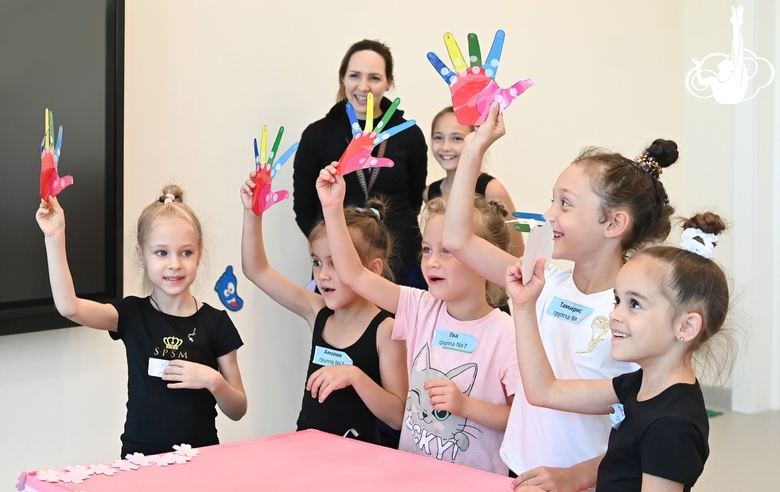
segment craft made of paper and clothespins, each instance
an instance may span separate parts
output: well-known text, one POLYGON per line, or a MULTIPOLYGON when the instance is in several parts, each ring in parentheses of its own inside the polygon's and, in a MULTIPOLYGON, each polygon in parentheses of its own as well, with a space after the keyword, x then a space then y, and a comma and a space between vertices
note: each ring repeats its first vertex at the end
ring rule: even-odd
POLYGON ((429 52, 427 56, 434 68, 448 85, 451 93, 453 109, 459 123, 463 125, 481 125, 487 118, 491 104, 498 101, 501 113, 519 96, 530 87, 534 85, 534 80, 530 78, 523 79, 506 89, 500 88, 495 80, 500 61, 505 35, 504 30, 497 30, 487 59, 483 65, 477 34, 468 33, 469 59, 467 64, 452 33, 445 33, 444 41, 453 65, 453 70, 447 67, 435 53, 429 52))
POLYGON ((270 153, 267 153, 267 139, 268 129, 265 125, 262 129, 260 150, 258 150, 258 141, 254 138, 254 146, 256 173, 254 180, 255 188, 252 197, 252 210, 258 216, 273 205, 289 197, 289 192, 285 190, 272 193, 272 181, 281 167, 292 155, 298 148, 299 142, 295 143, 274 163, 285 127, 280 127, 270 153))
POLYGON ((346 109, 349 119, 353 138, 339 160, 337 167, 337 174, 344 175, 358 170, 385 167, 391 167, 395 164, 391 159, 371 156, 374 147, 393 136, 415 125, 416 120, 410 120, 386 130, 386 126, 400 103, 400 99, 396 98, 385 113, 382 119, 374 129, 373 124, 373 93, 368 93, 365 129, 361 129, 359 121, 351 103, 346 103, 346 109))
POLYGON ((533 276, 534 267, 539 258, 551 259, 554 244, 552 227, 549 220, 545 215, 541 214, 525 212, 513 212, 512 215, 517 219, 508 221, 509 223, 515 222, 514 226, 516 230, 529 232, 522 261, 522 276, 524 285, 528 283, 533 276))
POLYGON ((61 149, 63 131, 60 125, 56 141, 54 139, 54 120, 52 112, 47 108, 45 111, 45 132, 41 147, 41 166, 40 189, 40 195, 42 199, 48 202, 49 197, 58 195, 62 190, 73 183, 73 176, 59 176, 58 167, 61 149))

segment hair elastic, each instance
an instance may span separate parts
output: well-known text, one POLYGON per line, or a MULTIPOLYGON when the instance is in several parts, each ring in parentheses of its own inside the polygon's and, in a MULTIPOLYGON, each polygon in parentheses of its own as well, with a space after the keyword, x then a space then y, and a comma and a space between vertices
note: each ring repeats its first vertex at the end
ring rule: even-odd
MULTIPOLYGON (((380 212, 375 208, 372 207, 367 210, 370 210, 376 216, 377 220, 382 220, 380 212)), ((355 207, 356 210, 360 212, 365 212, 367 209, 364 207, 355 207)))
POLYGON ((687 251, 697 254, 707 259, 711 259, 713 255, 713 250, 718 241, 718 236, 711 233, 706 233, 697 228, 688 228, 683 231, 681 238, 680 248, 687 251), (702 242, 695 240, 700 238, 702 242))
POLYGON ((641 152, 634 160, 635 165, 647 174, 658 180, 663 171, 663 169, 657 161, 645 151, 641 152))
POLYGON ((175 202, 175 197, 173 194, 167 193, 166 192, 165 197, 166 197, 163 203, 166 204, 175 202))

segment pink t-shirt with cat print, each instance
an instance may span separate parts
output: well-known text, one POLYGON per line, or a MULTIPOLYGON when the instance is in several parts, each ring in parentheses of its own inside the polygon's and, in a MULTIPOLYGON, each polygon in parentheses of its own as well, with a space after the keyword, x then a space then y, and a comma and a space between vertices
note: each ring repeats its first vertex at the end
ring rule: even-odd
POLYGON ((409 371, 409 389, 401 432, 399 449, 405 451, 504 475, 509 471, 498 454, 504 433, 491 430, 474 421, 442 411, 433 411, 427 392, 423 387, 425 381, 433 379, 450 379, 468 396, 487 402, 507 405, 507 397, 514 394, 519 378, 516 354, 514 325, 511 317, 497 308, 481 319, 470 321, 458 321, 447 313, 445 302, 435 299, 426 291, 402 286, 396 315, 392 339, 406 340, 409 371))

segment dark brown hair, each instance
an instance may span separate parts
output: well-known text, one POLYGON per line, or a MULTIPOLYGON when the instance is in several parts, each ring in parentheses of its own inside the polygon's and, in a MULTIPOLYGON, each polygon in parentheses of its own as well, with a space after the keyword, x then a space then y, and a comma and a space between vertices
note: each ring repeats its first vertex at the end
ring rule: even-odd
MULTIPOLYGON (((385 204, 376 198, 372 198, 367 201, 366 208, 358 208, 350 206, 344 208, 345 221, 350 233, 354 246, 363 265, 366 266, 377 257, 383 261, 383 267, 382 276, 393 281, 393 273, 388 263, 393 251, 393 242, 391 234, 383 222, 385 215, 385 204)), ((321 220, 314 227, 308 237, 309 245, 327 232, 325 222, 321 220)))
MULTIPOLYGON (((479 237, 498 247, 507 252, 510 244, 510 232, 503 219, 510 214, 501 200, 488 200, 484 196, 475 194, 474 203, 474 233, 479 237)), ((436 197, 425 203, 420 215, 420 229, 424 230, 426 223, 432 216, 446 213, 447 200, 442 197, 436 197)), ((489 305, 496 307, 506 304, 507 298, 505 288, 486 280, 486 299, 489 305)))
POLYGON ((377 40, 364 39, 354 44, 348 49, 343 58, 340 65, 338 75, 339 90, 338 90, 336 102, 344 101, 347 99, 343 81, 346 75, 347 69, 351 58, 356 52, 363 51, 372 51, 378 54, 384 59, 385 65, 385 76, 389 85, 392 86, 394 83, 393 69, 394 65, 392 54, 389 47, 385 44, 377 40))
MULTIPOLYGON (((431 137, 435 131, 436 125, 441 118, 447 114, 454 114, 454 110, 452 106, 448 106, 439 112, 435 115, 432 121, 431 128, 431 137)), ((461 125, 467 127, 473 132, 476 128, 472 125, 461 125)))
MULTIPOLYGON (((648 174, 636 165, 634 161, 618 153, 614 153, 601 148, 584 148, 572 164, 584 166, 587 173, 591 176, 594 192, 600 197, 602 206, 602 221, 607 221, 607 212, 622 208, 626 210, 631 218, 630 228, 621 239, 621 246, 625 254, 638 249, 647 243, 663 241, 668 235, 671 229, 671 217, 675 209, 671 206, 665 189, 660 180, 648 174)), ((644 151, 663 168, 667 168, 678 160, 677 144, 671 140, 657 139, 644 151)))
MULTIPOLYGON (((698 312, 703 320, 701 334, 693 348, 696 349, 707 341, 721 329, 728 313, 730 302, 729 285, 723 270, 712 260, 693 252, 671 246, 659 246, 646 249, 636 254, 637 257, 645 256, 653 258, 668 266, 668 272, 662 290, 675 309, 675 317, 683 312, 698 312)), ((728 227, 719 216, 710 211, 693 217, 684 221, 683 228, 696 228, 703 232, 718 235, 728 227)), ((701 242, 700 238, 693 238, 701 242)))

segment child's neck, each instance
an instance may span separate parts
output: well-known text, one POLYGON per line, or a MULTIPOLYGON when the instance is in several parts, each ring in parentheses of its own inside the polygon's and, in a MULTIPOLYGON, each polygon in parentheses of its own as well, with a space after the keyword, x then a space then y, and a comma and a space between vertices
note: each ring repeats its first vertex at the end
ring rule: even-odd
POLYGON ((450 192, 454 181, 455 175, 456 170, 447 170, 445 178, 441 181, 440 187, 441 197, 447 198, 450 192))
POLYGON ((486 300, 484 290, 481 294, 467 295, 460 299, 446 301, 447 311, 450 316, 459 321, 472 321, 480 319, 488 315, 494 308, 489 305, 486 300))
POLYGON ((572 276, 573 281, 578 290, 584 294, 588 295, 614 289, 617 275, 623 265, 622 255, 622 251, 615 250, 601 255, 593 255, 588 258, 580 260, 576 260, 572 276))
POLYGON ((695 373, 692 366, 692 359, 691 354, 684 355, 681 360, 679 354, 667 353, 660 357, 649 361, 643 361, 640 365, 643 370, 643 374, 641 386, 637 395, 637 401, 644 401, 652 398, 658 395, 673 385, 681 383, 686 384, 694 384, 696 380, 695 373))
POLYGON ((334 320, 339 324, 349 324, 355 322, 362 322, 363 319, 369 316, 373 318, 380 311, 378 307, 369 301, 356 295, 356 298, 351 302, 335 310, 333 316, 334 320))
POLYGON ((150 296, 152 306, 156 309, 166 314, 183 317, 191 316, 197 312, 198 308, 198 304, 193 295, 188 290, 175 296, 171 296, 160 290, 155 289, 150 296))

